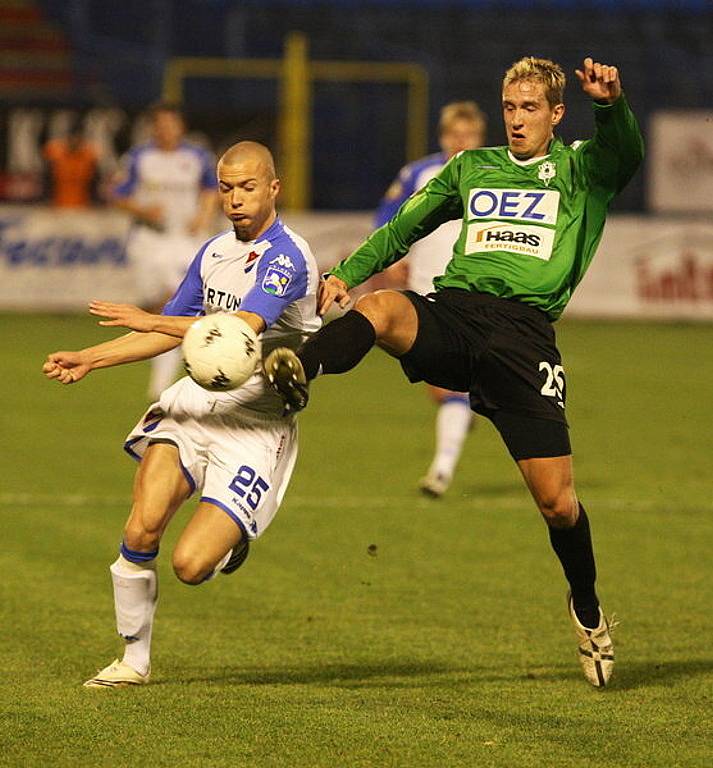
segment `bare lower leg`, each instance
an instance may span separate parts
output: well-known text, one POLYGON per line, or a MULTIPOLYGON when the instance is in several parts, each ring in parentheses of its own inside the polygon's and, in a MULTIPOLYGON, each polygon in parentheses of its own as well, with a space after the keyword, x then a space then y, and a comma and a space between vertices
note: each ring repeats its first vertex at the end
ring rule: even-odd
POLYGON ((541 513, 547 522, 551 544, 560 561, 571 589, 575 611, 581 623, 588 627, 596 627, 599 622, 599 605, 595 590, 596 570, 588 519, 585 510, 579 502, 574 489, 571 456, 521 460, 518 464, 541 513))
POLYGON ((126 642, 123 661, 142 675, 148 674, 150 666, 150 651, 153 620, 157 602, 158 587, 155 563, 161 537, 173 514, 190 493, 190 487, 180 468, 178 450, 174 445, 156 444, 148 448, 138 469, 134 485, 134 503, 125 528, 120 557, 110 568, 113 582, 117 630, 126 642))

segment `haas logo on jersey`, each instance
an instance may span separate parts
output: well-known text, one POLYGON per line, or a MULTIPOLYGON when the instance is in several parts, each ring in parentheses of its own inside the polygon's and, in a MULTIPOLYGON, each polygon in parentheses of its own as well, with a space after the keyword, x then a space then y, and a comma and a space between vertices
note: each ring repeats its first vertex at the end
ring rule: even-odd
POLYGON ((556 225, 560 194, 555 190, 501 189, 478 189, 471 190, 468 205, 468 233, 466 243, 466 253, 508 252, 520 256, 529 256, 545 261, 550 259, 553 251, 555 231, 552 227, 556 225))

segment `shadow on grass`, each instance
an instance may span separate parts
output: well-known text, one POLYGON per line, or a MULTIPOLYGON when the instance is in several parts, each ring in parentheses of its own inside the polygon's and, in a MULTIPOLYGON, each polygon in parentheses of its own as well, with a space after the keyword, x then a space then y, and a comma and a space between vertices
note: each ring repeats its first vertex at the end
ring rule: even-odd
MULTIPOLYGON (((283 667, 224 667, 214 670, 197 670, 180 675, 180 683, 215 683, 254 686, 297 685, 319 685, 354 689, 371 688, 474 687, 479 684, 503 682, 543 683, 582 682, 581 672, 577 662, 545 667, 535 667, 525 670, 520 667, 459 666, 429 662, 394 661, 383 663, 339 663, 306 665, 283 667)), ((610 687, 611 692, 668 684, 713 673, 713 659, 668 662, 628 662, 619 664, 610 687)), ((178 683, 178 679, 154 680, 155 685, 178 683)))
MULTIPOLYGON (((234 667, 222 668, 213 674, 209 671, 200 672, 194 676, 189 673, 181 677, 183 683, 200 682, 234 683, 240 685, 289 685, 318 684, 337 687, 416 687, 443 684, 445 676, 470 684, 479 677, 476 669, 425 662, 395 662, 381 664, 341 664, 337 663, 265 668, 261 667, 234 667)), ((158 680, 159 684, 172 682, 158 680)))
MULTIPOLYGON (((321 664, 285 667, 234 667, 222 668, 212 673, 208 670, 181 675, 181 683, 199 682, 244 685, 319 685, 354 689, 365 688, 380 688, 471 687, 486 683, 522 681, 543 682, 558 682, 580 679, 579 667, 571 663, 554 669, 550 667, 522 671, 522 667, 484 666, 459 666, 429 662, 394 661, 381 664, 321 664)), ((157 680, 157 684, 173 682, 157 680)))
POLYGON ((639 688, 666 685, 682 680, 690 679, 713 673, 713 658, 669 661, 628 661, 617 666, 615 678, 612 682, 612 688, 619 690, 631 690, 639 688))

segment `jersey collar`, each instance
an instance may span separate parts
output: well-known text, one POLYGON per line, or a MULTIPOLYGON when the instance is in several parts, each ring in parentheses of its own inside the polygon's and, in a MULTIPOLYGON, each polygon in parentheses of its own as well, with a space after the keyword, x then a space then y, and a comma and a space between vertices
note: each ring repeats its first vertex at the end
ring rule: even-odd
POLYGON ((256 244, 266 240, 270 240, 273 238, 282 230, 283 226, 281 219, 278 215, 268 229, 259 236, 259 238, 254 241, 256 244))
POLYGON ((559 137, 554 137, 549 146, 549 151, 546 155, 530 158, 526 160, 520 160, 513 155, 508 146, 507 151, 509 159, 515 164, 519 166, 524 167, 538 163, 543 161, 550 157, 556 146, 562 143, 559 137))

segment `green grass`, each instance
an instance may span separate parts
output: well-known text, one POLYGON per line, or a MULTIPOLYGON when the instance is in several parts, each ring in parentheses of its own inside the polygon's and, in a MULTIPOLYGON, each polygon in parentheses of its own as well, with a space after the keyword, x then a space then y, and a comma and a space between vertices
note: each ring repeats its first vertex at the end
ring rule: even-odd
POLYGON ((44 381, 38 371, 48 350, 77 347, 109 336, 86 318, 2 316, 3 389, 0 577, 0 746, 0 766, 492 766, 708 766, 713 764, 713 613, 711 609, 713 502, 711 496, 713 346, 710 327, 562 322, 558 334, 568 373, 569 406, 578 488, 592 521, 604 607, 622 618, 617 637, 618 668, 607 691, 591 690, 580 676, 564 603, 565 585, 544 529, 495 430, 482 419, 470 439, 455 482, 446 499, 434 503, 418 497, 414 485, 430 459, 433 412, 421 388, 406 384, 396 363, 377 351, 348 376, 325 378, 314 385, 312 403, 301 419, 301 456, 283 507, 242 572, 195 589, 174 580, 167 555, 190 511, 182 510, 162 545, 161 596, 154 640, 154 679, 144 690, 86 691, 80 682, 117 654, 108 566, 114 558, 128 503, 133 464, 121 454, 121 441, 142 411, 146 369, 140 364, 97 374, 69 389, 44 381))

